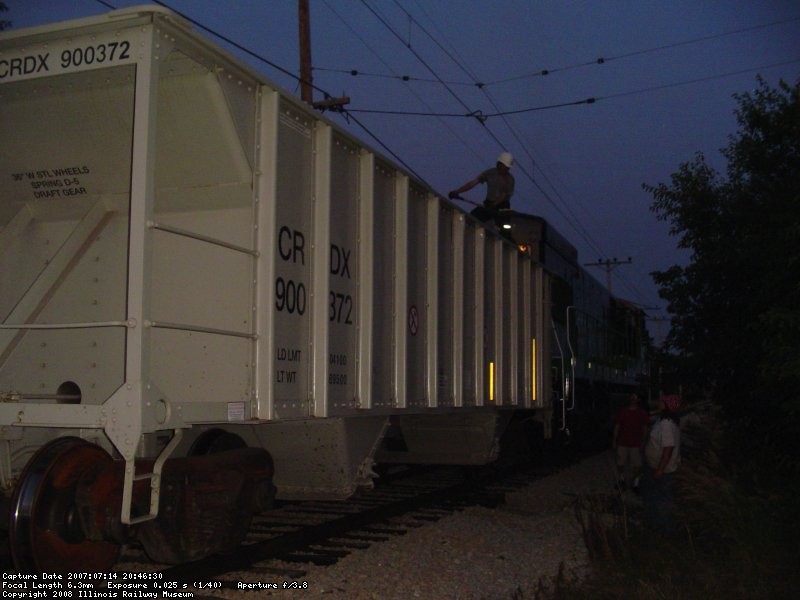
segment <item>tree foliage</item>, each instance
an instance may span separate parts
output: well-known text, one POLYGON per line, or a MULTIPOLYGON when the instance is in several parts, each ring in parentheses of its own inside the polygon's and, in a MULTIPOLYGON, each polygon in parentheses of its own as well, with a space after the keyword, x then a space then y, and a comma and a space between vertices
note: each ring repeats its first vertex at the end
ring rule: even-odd
MULTIPOLYGON (((0 19, 0 31, 9 28, 12 22, 4 19, 0 19)), ((0 13, 8 11, 8 7, 2 2, 0 2, 0 13)))
POLYGON ((722 152, 727 162, 727 173, 721 174, 711 167, 701 153, 679 167, 668 185, 644 186, 653 196, 652 210, 668 224, 680 247, 690 251, 689 263, 652 274, 674 320, 666 344, 681 357, 684 378, 700 381, 726 409, 732 435, 743 434, 749 439, 748 449, 760 444, 771 456, 799 466, 800 458, 796 436, 800 422, 800 214, 800 80, 793 86, 782 81, 774 89, 759 77, 755 91, 736 95, 738 129, 722 152))

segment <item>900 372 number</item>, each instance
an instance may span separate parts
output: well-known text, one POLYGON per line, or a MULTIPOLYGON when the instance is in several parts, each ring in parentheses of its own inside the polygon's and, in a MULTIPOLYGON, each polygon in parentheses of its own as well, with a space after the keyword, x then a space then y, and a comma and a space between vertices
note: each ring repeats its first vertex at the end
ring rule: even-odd
POLYGON ((130 51, 131 43, 124 40, 119 42, 113 42, 79 47, 62 51, 61 56, 61 67, 66 68, 117 61, 127 60, 131 58, 130 51))

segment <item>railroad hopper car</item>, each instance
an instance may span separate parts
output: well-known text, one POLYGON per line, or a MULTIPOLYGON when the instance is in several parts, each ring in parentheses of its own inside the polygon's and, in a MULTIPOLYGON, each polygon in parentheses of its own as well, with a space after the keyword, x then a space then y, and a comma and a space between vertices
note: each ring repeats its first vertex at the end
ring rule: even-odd
MULTIPOLYGON (((486 464, 497 458, 500 435, 517 414, 537 423, 543 438, 565 426, 570 357, 568 308, 553 298, 561 283, 575 290, 531 250, 538 242, 531 237, 526 251, 471 219, 424 184, 192 30, 182 19, 160 7, 138 7, 102 16, 0 34, 0 442, 0 473, 14 567, 21 571, 102 571, 113 565, 122 545, 135 540, 156 562, 182 562, 236 546, 253 516, 277 498, 344 498, 372 480, 375 462, 486 464)), ((520 224, 539 221, 520 215, 520 224)))

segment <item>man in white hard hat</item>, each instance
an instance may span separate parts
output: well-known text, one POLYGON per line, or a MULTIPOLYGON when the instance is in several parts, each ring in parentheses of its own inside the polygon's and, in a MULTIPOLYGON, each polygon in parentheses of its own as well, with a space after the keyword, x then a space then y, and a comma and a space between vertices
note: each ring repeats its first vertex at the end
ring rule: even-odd
POLYGON ((494 168, 487 169, 474 179, 466 183, 459 188, 448 193, 451 199, 459 197, 461 193, 468 191, 481 183, 485 183, 487 186, 485 199, 482 207, 476 209, 471 213, 483 222, 497 215, 497 211, 510 209, 510 199, 514 192, 515 182, 514 178, 510 171, 513 164, 513 156, 507 152, 503 152, 498 157, 494 168))

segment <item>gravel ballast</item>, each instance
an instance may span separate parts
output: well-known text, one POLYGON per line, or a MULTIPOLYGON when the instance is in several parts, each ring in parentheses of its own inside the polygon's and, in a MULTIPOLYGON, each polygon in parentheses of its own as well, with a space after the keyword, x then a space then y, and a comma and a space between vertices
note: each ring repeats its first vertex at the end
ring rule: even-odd
POLYGON ((506 503, 496 510, 474 507, 445 517, 436 522, 370 546, 367 550, 354 552, 328 567, 291 565, 307 572, 292 585, 306 585, 302 590, 283 590, 284 580, 278 576, 242 574, 242 583, 277 583, 279 590, 213 590, 215 597, 237 598, 269 595, 310 599, 486 599, 533 598, 541 577, 546 581, 555 577, 563 561, 568 575, 581 576, 588 564, 587 552, 571 506, 578 494, 611 492, 615 480, 613 453, 605 452, 506 495, 506 503))

